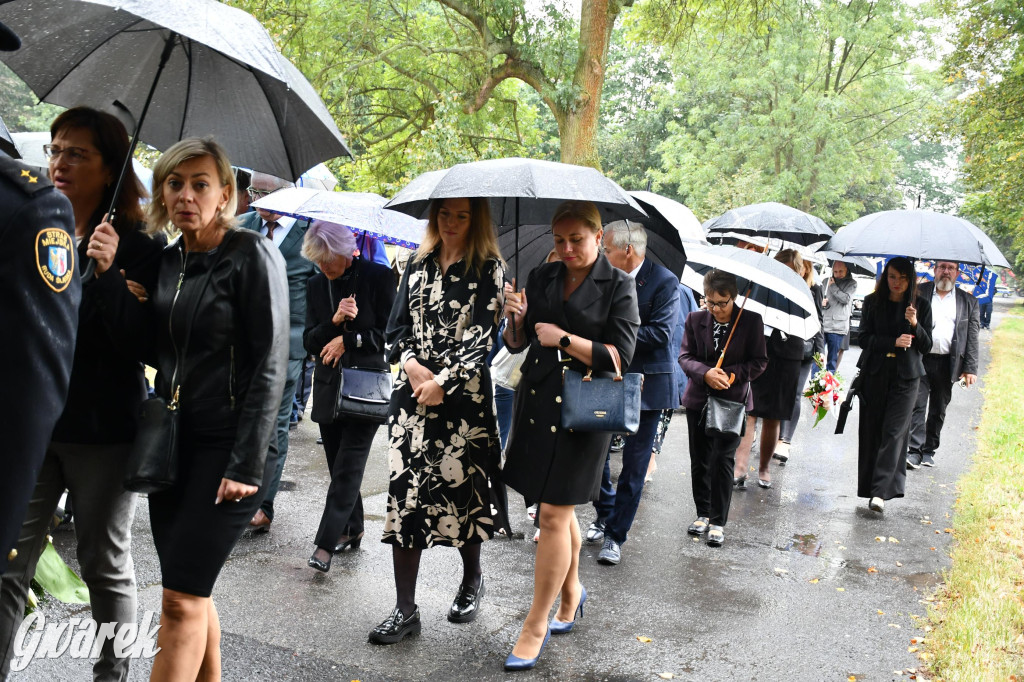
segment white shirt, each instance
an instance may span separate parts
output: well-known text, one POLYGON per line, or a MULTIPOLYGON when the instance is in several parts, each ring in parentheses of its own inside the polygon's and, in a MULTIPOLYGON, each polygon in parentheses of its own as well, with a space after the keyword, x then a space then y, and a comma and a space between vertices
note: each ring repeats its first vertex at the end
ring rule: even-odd
POLYGON ((635 280, 637 276, 639 271, 642 267, 646 259, 640 261, 640 263, 635 269, 627 273, 629 277, 635 280))
POLYGON ((949 355, 956 322, 956 292, 955 288, 942 297, 936 288, 931 299, 931 305, 933 321, 931 354, 949 355))
MULTIPOLYGON (((278 225, 275 229, 273 235, 273 241, 274 245, 280 248, 281 244, 296 221, 296 219, 288 216, 282 216, 276 221, 278 225)), ((260 233, 264 236, 268 234, 267 221, 262 219, 260 233)))

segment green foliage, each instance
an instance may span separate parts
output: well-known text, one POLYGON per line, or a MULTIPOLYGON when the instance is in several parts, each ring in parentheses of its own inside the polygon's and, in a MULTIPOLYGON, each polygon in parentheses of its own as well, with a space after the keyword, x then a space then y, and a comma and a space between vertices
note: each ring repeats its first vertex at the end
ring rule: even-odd
POLYGON ((51 122, 63 109, 50 104, 40 103, 25 83, 19 78, 4 64, 0 63, 0 101, 2 105, 0 116, 11 132, 29 132, 48 131, 51 122))

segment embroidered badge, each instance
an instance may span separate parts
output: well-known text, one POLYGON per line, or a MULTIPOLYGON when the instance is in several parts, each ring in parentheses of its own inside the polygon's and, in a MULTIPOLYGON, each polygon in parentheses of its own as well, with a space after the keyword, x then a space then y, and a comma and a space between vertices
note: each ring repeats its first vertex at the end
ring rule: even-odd
POLYGON ((66 289, 74 275, 74 258, 75 252, 70 235, 66 232, 57 228, 45 228, 38 233, 36 241, 36 259, 39 272, 45 283, 54 291, 59 293, 66 289))

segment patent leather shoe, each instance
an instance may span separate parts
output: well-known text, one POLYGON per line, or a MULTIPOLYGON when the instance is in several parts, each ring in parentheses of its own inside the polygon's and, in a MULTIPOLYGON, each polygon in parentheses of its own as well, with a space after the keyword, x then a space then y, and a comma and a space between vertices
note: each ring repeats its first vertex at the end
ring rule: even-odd
POLYGON ((330 570, 332 555, 328 554, 328 557, 326 561, 320 560, 317 557, 315 552, 308 560, 307 565, 321 572, 325 573, 330 570))
POLYGON ((339 539, 339 543, 334 548, 333 553, 340 553, 350 549, 353 550, 359 549, 364 532, 360 532, 358 535, 352 536, 343 536, 339 539))
POLYGON ((572 631, 577 621, 582 619, 584 611, 584 604, 587 598, 587 592, 585 587, 581 586, 581 595, 580 600, 574 614, 574 620, 569 622, 562 622, 552 618, 549 629, 552 635, 566 634, 572 631))
POLYGON ((537 656, 528 659, 517 657, 511 652, 504 663, 505 670, 513 671, 528 670, 535 667, 552 633, 550 628, 546 633, 543 641, 537 656))
POLYGON ((454 623, 467 623, 472 621, 478 616, 480 601, 485 592, 484 580, 481 575, 479 586, 462 584, 449 610, 447 617, 448 621, 454 623))
POLYGON ((397 643, 407 636, 413 634, 418 634, 421 630, 420 612, 416 606, 411 615, 407 616, 396 605, 390 616, 372 630, 369 635, 368 641, 371 643, 384 645, 397 643))

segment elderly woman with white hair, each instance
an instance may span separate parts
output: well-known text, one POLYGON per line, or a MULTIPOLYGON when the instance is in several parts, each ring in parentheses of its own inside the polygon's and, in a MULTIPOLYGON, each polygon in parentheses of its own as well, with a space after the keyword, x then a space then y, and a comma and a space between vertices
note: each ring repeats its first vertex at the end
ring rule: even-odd
MULTIPOLYGON (((314 377, 314 410, 317 398, 316 384, 329 381, 336 368, 388 369, 384 355, 386 326, 397 294, 390 268, 356 256, 356 241, 351 231, 345 226, 316 220, 305 233, 302 254, 320 268, 321 272, 309 279, 307 290, 306 326, 303 335, 304 349, 316 358, 314 377)), ((316 549, 307 562, 310 567, 323 572, 328 572, 334 554, 359 548, 363 534, 363 512, 360 487, 370 448, 380 423, 341 414, 335 421, 319 425, 331 478, 319 527, 315 539, 316 549)))

